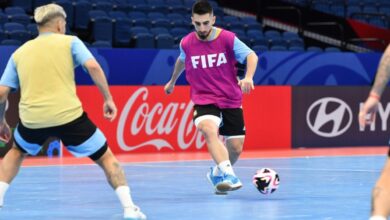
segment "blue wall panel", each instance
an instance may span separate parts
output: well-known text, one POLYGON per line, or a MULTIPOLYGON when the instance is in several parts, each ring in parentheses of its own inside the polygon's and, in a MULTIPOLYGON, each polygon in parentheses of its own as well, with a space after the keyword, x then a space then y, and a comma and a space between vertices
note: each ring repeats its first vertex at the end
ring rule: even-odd
POLYGON ((370 85, 376 70, 381 54, 375 53, 364 54, 346 53, 318 53, 308 52, 304 53, 300 52, 269 52, 260 55, 259 64, 254 80, 259 85, 313 85, 370 85))
MULTIPOLYGON (((380 59, 381 53, 368 53, 364 54, 348 53, 282 52, 266 52, 259 55, 259 65, 254 80, 256 85, 371 85, 375 73, 380 59)), ((93 48, 91 50, 103 68, 111 85, 163 85, 167 82, 171 75, 175 61, 179 53, 178 50, 131 49, 97 49, 93 48)), ((4 70, 8 58, 15 49, 14 47, 0 47, 0 71, 4 70)), ((76 80, 79 85, 88 85, 93 83, 89 76, 82 71, 82 68, 77 68, 76 73, 76 80)), ((181 76, 177 84, 186 84, 185 77, 181 76)))

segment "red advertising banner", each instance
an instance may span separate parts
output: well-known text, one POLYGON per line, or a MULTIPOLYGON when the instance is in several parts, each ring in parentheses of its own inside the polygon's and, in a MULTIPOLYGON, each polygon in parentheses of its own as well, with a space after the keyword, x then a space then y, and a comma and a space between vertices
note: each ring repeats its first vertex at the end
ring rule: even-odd
MULTIPOLYGON (((173 94, 167 96, 163 91, 163 86, 111 86, 111 91, 117 105, 118 111, 117 120, 110 122, 104 119, 102 107, 103 101, 96 86, 77 86, 78 94, 88 115, 106 135, 109 144, 114 153, 141 152, 175 152, 207 150, 204 140, 193 124, 192 119, 192 113, 193 104, 189 99, 189 86, 176 86, 173 94)), ((243 104, 247 134, 245 144, 245 150, 278 149, 291 148, 291 88, 287 86, 277 86, 267 87, 259 86, 249 95, 245 95, 243 104)))

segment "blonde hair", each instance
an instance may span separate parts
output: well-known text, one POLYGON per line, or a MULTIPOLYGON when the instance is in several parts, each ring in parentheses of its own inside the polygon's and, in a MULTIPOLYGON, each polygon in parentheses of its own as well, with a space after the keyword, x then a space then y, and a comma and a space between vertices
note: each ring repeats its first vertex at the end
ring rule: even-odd
POLYGON ((34 12, 34 19, 38 26, 42 26, 44 25, 55 18, 59 17, 66 18, 66 14, 63 8, 59 5, 52 3, 53 4, 49 4, 41 6, 36 8, 34 12))

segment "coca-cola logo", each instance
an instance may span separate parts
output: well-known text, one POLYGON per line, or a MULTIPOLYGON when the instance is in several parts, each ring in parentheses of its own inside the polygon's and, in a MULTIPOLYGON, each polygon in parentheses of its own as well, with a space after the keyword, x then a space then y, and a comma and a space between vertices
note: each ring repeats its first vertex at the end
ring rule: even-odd
POLYGON ((120 149, 127 151, 131 151, 148 146, 153 146, 159 150, 163 148, 168 148, 174 151, 174 144, 168 141, 173 139, 163 138, 175 132, 177 133, 176 137, 177 145, 180 149, 184 150, 189 148, 193 143, 198 150, 204 146, 205 142, 201 135, 194 126, 191 115, 192 115, 193 104, 191 101, 187 102, 172 102, 165 104, 161 102, 157 102, 152 106, 148 100, 149 90, 145 87, 141 87, 133 93, 126 103, 120 115, 117 130, 117 139, 120 149), (130 144, 135 138, 130 138, 139 136, 143 132, 149 139, 140 141, 140 143, 130 144), (126 140, 125 136, 130 137, 126 140), (128 128, 130 130, 124 130, 128 128))

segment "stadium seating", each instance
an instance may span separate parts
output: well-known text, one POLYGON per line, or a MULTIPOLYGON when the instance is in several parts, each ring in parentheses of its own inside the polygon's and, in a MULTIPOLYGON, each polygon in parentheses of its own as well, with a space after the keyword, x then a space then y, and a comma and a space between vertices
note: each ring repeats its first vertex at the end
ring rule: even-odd
POLYGON ((106 48, 110 48, 112 47, 111 42, 107 41, 96 41, 94 42, 93 42, 91 46, 93 47, 106 48))
POLYGON ((25 43, 27 41, 31 39, 31 37, 30 33, 26 30, 13 30, 8 32, 9 39, 12 39, 20 41, 21 43, 25 43))
POLYGON ((113 30, 113 24, 111 18, 107 17, 100 16, 95 18, 94 17, 93 26, 92 24, 93 35, 93 39, 96 41, 105 41, 112 42, 113 30))
POLYGON ((148 33, 138 33, 133 36, 134 43, 134 47, 137 48, 155 48, 154 41, 154 36, 152 34, 148 33))
POLYGON ((29 16, 25 14, 15 14, 8 16, 9 21, 12 22, 23 24, 23 25, 27 25, 31 23, 31 21, 30 16, 29 16))
POLYGON ((12 3, 13 6, 15 6, 23 8, 25 12, 30 13, 32 12, 33 6, 33 0, 13 0, 12 3))
POLYGON ((4 9, 4 13, 8 15, 23 14, 25 14, 25 10, 21 7, 15 6, 11 7, 7 7, 4 9))
MULTIPOLYGON (((79 35, 82 40, 92 46, 99 47, 125 47, 148 48, 177 48, 181 38, 193 30, 191 22, 191 8, 194 0, 53 0, 55 2, 63 7, 67 14, 67 33, 79 35)), ((268 50, 288 50, 295 47, 305 48, 303 39, 296 33, 285 33, 274 30, 263 30, 263 25, 252 16, 246 16, 242 17, 226 14, 216 1, 210 1, 214 8, 214 13, 217 17, 216 25, 234 32, 238 38, 249 46, 263 51, 268 50)), ((3 9, 5 13, 0 12, 0 27, 4 26, 0 35, 0 40, 12 37, 22 43, 26 41, 27 37, 32 38, 38 35, 37 29, 32 18, 32 9, 38 6, 52 2, 51 0, 12 0, 12 6, 3 9), (9 34, 16 29, 16 33, 9 34)), ((380 23, 380 19, 373 22, 380 23)), ((368 8, 364 10, 373 10, 368 8)))
POLYGON ((169 49, 173 48, 174 43, 174 39, 170 34, 166 33, 160 34, 162 33, 158 34, 157 34, 155 38, 156 42, 156 48, 165 49, 169 49))
POLYGON ((1 41, 1 45, 14 46, 18 46, 22 45, 22 42, 19 41, 14 39, 6 39, 1 41))

